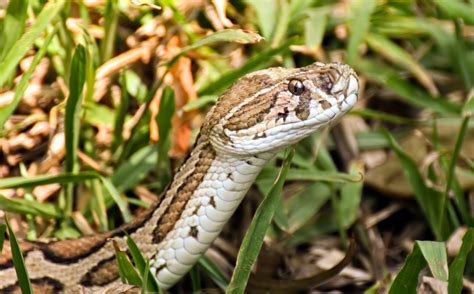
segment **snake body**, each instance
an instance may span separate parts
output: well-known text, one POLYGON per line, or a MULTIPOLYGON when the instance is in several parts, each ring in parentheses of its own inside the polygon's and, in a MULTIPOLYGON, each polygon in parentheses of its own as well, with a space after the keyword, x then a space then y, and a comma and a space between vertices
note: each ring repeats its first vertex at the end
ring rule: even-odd
MULTIPOLYGON (((315 131, 334 122, 350 109, 357 102, 359 85, 357 76, 349 66, 336 63, 326 64, 318 62, 308 66, 294 69, 271 68, 254 72, 241 78, 222 94, 206 117, 192 152, 175 175, 169 188, 157 203, 133 222, 107 233, 71 240, 57 241, 48 243, 32 242, 21 242, 21 247, 32 284, 39 293, 54 292, 92 292, 106 290, 121 284, 116 264, 113 240, 123 251, 127 248, 125 242, 127 233, 134 239, 144 256, 150 260, 151 269, 162 289, 168 289, 185 275, 216 238, 243 198, 262 168, 279 150, 302 139, 315 131)), ((0 292, 11 292, 19 289, 9 247, 0 256, 0 292)))

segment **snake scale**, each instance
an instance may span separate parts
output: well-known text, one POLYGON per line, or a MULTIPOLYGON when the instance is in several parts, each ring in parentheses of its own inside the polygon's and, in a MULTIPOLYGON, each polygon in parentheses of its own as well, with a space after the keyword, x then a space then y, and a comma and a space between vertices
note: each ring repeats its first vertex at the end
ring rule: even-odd
MULTIPOLYGON (((350 109, 358 99, 359 82, 356 74, 349 66, 342 64, 317 62, 308 66, 294 69, 270 68, 248 74, 238 80, 222 94, 206 116, 199 135, 189 156, 176 173, 168 190, 149 210, 136 218, 133 222, 106 233, 70 240, 56 241, 47 243, 33 242, 20 243, 32 284, 37 293, 65 292, 70 293, 88 293, 110 289, 120 284, 112 239, 125 251, 126 232, 133 238, 146 258, 150 260, 151 269, 162 289, 169 289, 187 273, 216 238, 241 201, 263 167, 281 149, 297 142, 317 130, 334 122, 350 109)), ((17 292, 19 288, 11 256, 10 249, 7 245, 0 257, 0 292, 17 292)))

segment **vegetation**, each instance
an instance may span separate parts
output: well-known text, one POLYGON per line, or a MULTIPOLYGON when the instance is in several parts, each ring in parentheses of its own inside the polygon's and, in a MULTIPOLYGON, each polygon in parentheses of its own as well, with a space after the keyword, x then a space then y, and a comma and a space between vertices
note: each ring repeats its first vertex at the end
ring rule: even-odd
MULTIPOLYGON (((416 289, 448 289, 451 294, 474 290, 474 123, 474 2, 470 0, 382 0, 322 1, 302 0, 215 1, 39 0, 0 1, 0 216, 10 220, 0 227, 0 248, 7 230, 24 293, 31 291, 15 236, 30 239, 51 238, 66 239, 108 230, 130 220, 160 196, 192 144, 205 114, 221 92, 242 75, 269 66, 297 67, 317 61, 336 61, 350 64, 359 74, 362 85, 361 98, 355 109, 330 131, 319 132, 281 154, 265 168, 220 239, 177 288, 187 291, 218 287, 234 294, 245 290, 292 291, 311 289, 363 292, 415 293, 416 289), (336 278, 328 279, 344 268, 336 278)), ((149 265, 128 240, 136 270, 125 253, 117 253, 123 281, 157 291, 152 275, 147 274, 149 265)))

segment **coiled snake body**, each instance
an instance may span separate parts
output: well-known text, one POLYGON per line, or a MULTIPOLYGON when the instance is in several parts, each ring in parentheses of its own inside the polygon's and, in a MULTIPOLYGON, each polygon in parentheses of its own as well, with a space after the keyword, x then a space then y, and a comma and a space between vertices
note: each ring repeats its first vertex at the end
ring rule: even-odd
MULTIPOLYGON (((317 62, 308 66, 294 69, 272 68, 255 72, 242 77, 221 95, 217 103, 208 113, 194 148, 189 157, 177 172, 169 188, 156 204, 133 222, 108 233, 77 239, 46 243, 32 242, 20 243, 32 284, 38 293, 53 292, 91 292, 108 289, 120 284, 112 240, 116 241, 122 249, 126 249, 125 232, 131 235, 146 258, 150 260, 151 270, 156 276, 161 288, 168 289, 187 273, 218 235, 243 198, 262 168, 279 150, 302 139, 316 130, 329 125, 349 110, 358 99, 358 78, 349 66, 335 63, 327 64, 317 62)), ((8 245, 0 257, 0 292, 9 292, 19 289, 8 245)))

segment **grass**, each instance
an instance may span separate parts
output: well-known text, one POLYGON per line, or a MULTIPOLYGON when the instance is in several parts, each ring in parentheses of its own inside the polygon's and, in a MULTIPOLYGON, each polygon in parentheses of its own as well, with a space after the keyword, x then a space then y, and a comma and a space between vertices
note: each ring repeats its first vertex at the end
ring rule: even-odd
MULTIPOLYGON (((31 238, 73 238, 89 231, 107 231, 130 219, 158 198, 172 178, 172 174, 192 145, 207 110, 233 81, 250 72, 270 66, 298 67, 318 60, 346 62, 356 69, 362 83, 362 100, 334 131, 317 133, 296 145, 292 159, 282 153, 264 169, 232 222, 221 237, 232 250, 215 258, 203 257, 188 277, 176 287, 186 291, 218 287, 234 294, 255 288, 254 279, 268 284, 276 276, 301 290, 301 274, 328 270, 317 263, 325 257, 345 253, 352 233, 359 244, 351 266, 370 277, 365 279, 345 273, 345 280, 336 278, 317 289, 372 292, 389 287, 391 293, 414 292, 420 285, 419 275, 429 276, 454 293, 470 289, 463 279, 474 280, 472 189, 474 185, 473 123, 474 47, 473 1, 269 1, 230 1, 225 12, 212 4, 206 9, 160 0, 161 10, 143 0, 139 6, 128 1, 112 0, 97 5, 81 1, 56 1, 21 0, 0 8, 0 175, 0 213, 25 215, 9 219, 16 226, 0 226, 0 245, 7 230, 10 242, 15 242, 14 234, 31 238), (85 226, 72 217, 80 213, 89 223, 85 226), (454 241, 458 244, 456 252, 446 251, 454 241), (285 176, 275 183, 282 166, 285 176), (24 226, 28 233, 10 229, 24 226), (273 267, 281 269, 277 272, 265 272, 273 267), (271 255, 259 254, 262 247, 271 255), (48 126, 43 133, 35 130, 48 126)), ((132 258, 120 253, 123 279, 139 287, 155 290, 145 262, 137 252, 132 258)), ((22 287, 29 288, 26 271, 22 276, 22 287)), ((16 251, 15 266, 21 270, 21 259, 16 251)))

